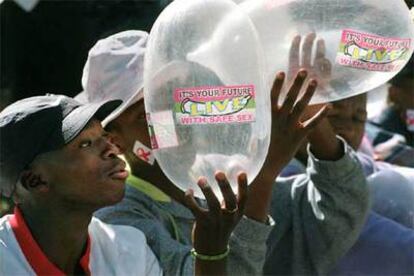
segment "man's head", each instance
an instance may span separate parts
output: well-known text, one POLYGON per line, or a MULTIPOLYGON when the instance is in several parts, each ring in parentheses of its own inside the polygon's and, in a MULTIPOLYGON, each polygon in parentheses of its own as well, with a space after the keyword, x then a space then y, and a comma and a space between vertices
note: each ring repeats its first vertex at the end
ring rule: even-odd
POLYGON ((414 110, 414 57, 412 57, 408 63, 403 69, 403 70, 396 75, 390 82, 389 94, 388 95, 390 104, 392 104, 397 111, 401 113, 403 120, 406 112, 408 109, 414 110))
MULTIPOLYGON (((358 150, 359 147, 362 141, 365 130, 365 123, 367 119, 367 113, 366 109, 367 99, 366 93, 353 97, 337 101, 331 103, 332 107, 327 117, 336 134, 344 138, 347 142, 354 150, 358 150)), ((295 157, 305 164, 308 158, 306 147, 308 142, 304 141, 295 157)))
POLYGON ((70 98, 60 95, 48 95, 25 99, 12 104, 0 113, 0 157, 1 181, 0 186, 1 192, 7 196, 13 196, 17 203, 26 204, 58 204, 73 208, 85 208, 92 210, 115 203, 122 199, 124 192, 124 182, 127 174, 124 170, 125 164, 116 157, 118 150, 109 140, 105 132, 100 125, 100 121, 113 111, 122 101, 114 101, 83 105, 70 98))
POLYGON ((145 162, 140 160, 133 152, 135 143, 142 143, 149 150, 150 142, 146 124, 144 103, 143 100, 143 72, 145 48, 148 38, 148 33, 141 31, 131 30, 118 33, 98 41, 89 52, 88 59, 85 65, 82 80, 84 92, 80 93, 76 98, 83 102, 96 102, 104 100, 109 100, 120 99, 124 102, 108 116, 104 119, 103 124, 106 130, 110 132, 114 142, 125 155, 130 164, 137 163, 145 166, 145 162))
POLYGON ((328 117, 329 120, 336 133, 345 139, 350 145, 353 149, 357 150, 361 144, 365 130, 365 123, 367 119, 367 110, 366 112, 367 97, 365 93, 360 95, 356 96, 342 100, 337 101, 332 103, 332 110, 329 112, 328 117))

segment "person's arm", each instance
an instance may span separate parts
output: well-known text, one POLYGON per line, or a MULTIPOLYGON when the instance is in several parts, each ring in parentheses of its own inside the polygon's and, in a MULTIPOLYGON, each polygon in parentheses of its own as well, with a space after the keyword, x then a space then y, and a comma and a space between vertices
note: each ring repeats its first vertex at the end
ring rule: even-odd
MULTIPOLYGON (((324 119, 309 132, 308 139, 310 143, 308 149, 309 157, 307 173, 299 176, 278 180, 273 193, 272 213, 279 227, 272 233, 269 242, 269 257, 265 267, 265 273, 282 274, 325 274, 352 245, 356 240, 365 220, 369 204, 368 188, 365 181, 365 177, 353 150, 342 140, 337 138, 328 121, 324 119)), ((302 65, 310 64, 309 59, 315 38, 315 34, 306 37, 302 50, 308 53, 303 55, 302 65)), ((298 64, 300 39, 296 39, 292 44, 290 64, 298 64)), ((308 118, 319 112, 317 106, 310 106, 303 115, 308 118)), ((324 51, 323 42, 318 41, 317 55, 323 61, 324 51)), ((320 75, 315 68, 310 68, 314 75, 320 75)))
POLYGON ((317 87, 317 82, 314 80, 310 80, 305 93, 301 98, 299 95, 305 83, 307 72, 306 70, 300 70, 297 74, 295 79, 289 90, 282 106, 278 105, 279 98, 285 81, 285 73, 279 73, 277 75, 271 92, 272 114, 271 140, 268 153, 263 166, 257 177, 249 187, 250 195, 246 207, 245 215, 250 218, 264 223, 267 218, 272 195, 272 189, 276 178, 281 171, 290 161, 294 156, 312 129, 315 128, 326 115, 329 108, 328 106, 319 107, 310 119, 303 121, 301 119, 317 87))

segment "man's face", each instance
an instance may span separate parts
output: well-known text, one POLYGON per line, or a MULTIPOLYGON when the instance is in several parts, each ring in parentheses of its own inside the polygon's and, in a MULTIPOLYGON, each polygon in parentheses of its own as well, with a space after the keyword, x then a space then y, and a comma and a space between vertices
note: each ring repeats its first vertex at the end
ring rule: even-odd
POLYGON ((366 108, 367 99, 366 94, 362 94, 354 97, 343 100, 337 101, 332 103, 333 107, 332 111, 328 114, 328 118, 336 133, 345 139, 349 143, 352 148, 356 150, 358 149, 363 137, 365 129, 365 123, 367 119, 367 115, 366 108))
POLYGON ((125 187, 125 181, 128 175, 125 169, 125 163, 115 155, 119 153, 117 148, 110 141, 106 133, 102 128, 100 122, 93 120, 87 126, 76 138, 62 149, 49 153, 40 156, 41 162, 34 162, 34 169, 40 171, 43 178, 49 185, 49 194, 52 198, 69 204, 75 208, 80 207, 86 207, 96 209, 119 202, 123 198, 125 187))
POLYGON ((145 108, 143 98, 127 109, 118 117, 112 121, 107 125, 106 129, 111 135, 115 144, 119 147, 121 151, 125 156, 131 166, 139 165, 142 166, 147 164, 138 158, 133 151, 134 145, 137 140, 149 148, 151 147, 150 139, 147 126, 145 108))

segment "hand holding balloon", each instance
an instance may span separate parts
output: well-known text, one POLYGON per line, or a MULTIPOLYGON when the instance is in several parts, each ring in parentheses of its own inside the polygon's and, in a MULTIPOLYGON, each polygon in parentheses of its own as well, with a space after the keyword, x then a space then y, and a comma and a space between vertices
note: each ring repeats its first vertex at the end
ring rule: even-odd
MULTIPOLYGON (((246 201, 248 196, 247 181, 247 175, 244 173, 240 173, 237 180, 238 184, 238 193, 237 197, 233 192, 228 180, 223 172, 217 172, 215 178, 219 186, 224 199, 221 205, 206 179, 202 177, 199 179, 198 184, 206 199, 209 210, 200 207, 195 200, 193 191, 190 188, 186 193, 186 203, 195 217, 196 221, 194 225, 192 237, 194 249, 198 254, 209 255, 209 256, 221 254, 227 251, 228 247, 229 238, 233 230, 243 215, 246 201)), ((225 271, 225 263, 224 259, 218 260, 214 267, 208 264, 212 261, 202 261, 196 258, 196 274, 201 274, 222 275, 225 271)))

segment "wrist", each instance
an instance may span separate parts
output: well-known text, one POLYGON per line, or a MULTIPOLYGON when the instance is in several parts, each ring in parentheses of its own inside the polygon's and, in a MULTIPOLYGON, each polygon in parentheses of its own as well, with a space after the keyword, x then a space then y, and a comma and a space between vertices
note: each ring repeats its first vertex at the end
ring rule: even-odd
POLYGON ((206 239, 201 243, 199 243, 195 242, 193 246, 194 250, 198 253, 202 255, 219 255, 226 251, 228 247, 228 242, 220 242, 218 245, 218 241, 213 239, 214 238, 208 238, 210 239, 206 239))
POLYGON ((327 119, 324 119, 320 124, 320 126, 318 127, 309 134, 308 138, 310 146, 310 150, 315 157, 321 160, 331 161, 335 161, 339 159, 343 156, 343 149, 341 145, 341 141, 336 137, 336 134, 327 119))
POLYGON ((204 261, 219 261, 225 259, 228 255, 230 251, 230 249, 228 245, 224 252, 217 254, 212 255, 210 254, 208 255, 202 254, 198 252, 193 248, 190 252, 193 258, 198 259, 204 261))

